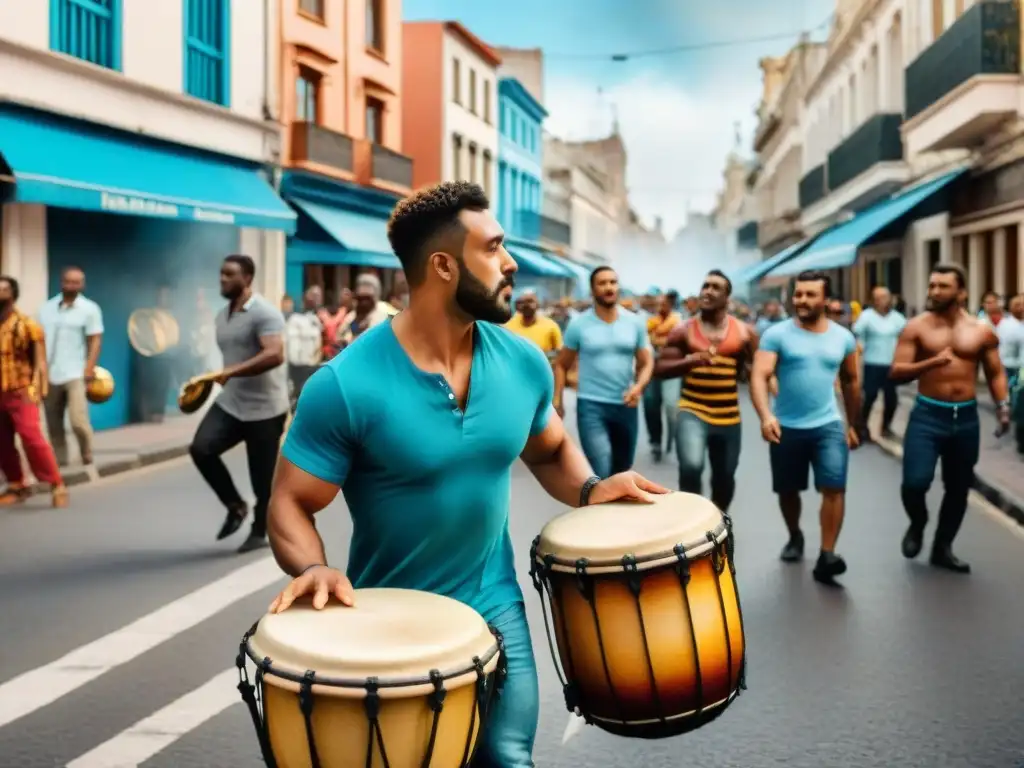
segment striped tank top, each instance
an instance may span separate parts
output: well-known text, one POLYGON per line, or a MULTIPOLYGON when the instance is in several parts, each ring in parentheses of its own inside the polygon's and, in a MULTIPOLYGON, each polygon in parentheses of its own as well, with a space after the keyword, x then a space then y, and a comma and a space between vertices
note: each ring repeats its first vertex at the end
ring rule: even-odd
POLYGON ((740 423, 740 411, 737 378, 740 361, 744 351, 744 340, 739 321, 728 315, 726 329, 722 339, 714 346, 703 332, 698 318, 688 319, 685 329, 686 347, 690 354, 712 350, 713 356, 707 364, 690 370, 684 378, 679 406, 680 410, 691 413, 710 425, 719 426, 732 426, 740 423))

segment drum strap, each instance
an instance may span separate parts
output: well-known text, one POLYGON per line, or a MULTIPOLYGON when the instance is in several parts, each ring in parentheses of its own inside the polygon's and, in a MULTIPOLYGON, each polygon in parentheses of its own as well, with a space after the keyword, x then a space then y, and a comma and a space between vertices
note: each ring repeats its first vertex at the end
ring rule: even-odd
POLYGON ((375 743, 380 754, 382 765, 386 768, 390 766, 385 747, 379 719, 381 705, 379 691, 379 680, 375 677, 367 678, 366 687, 365 709, 369 723, 369 734, 365 764, 365 768, 373 768, 374 762, 374 749, 375 743))
POLYGON ((300 685, 299 698, 300 709, 303 715, 311 764, 311 768, 320 768, 320 763, 315 742, 312 718, 314 699, 312 691, 312 687, 315 677, 315 671, 307 670, 303 676, 303 680, 300 685))
POLYGON ((260 702, 263 678, 263 668, 257 668, 255 684, 250 682, 246 666, 246 654, 245 650, 247 642, 256 629, 254 624, 247 634, 243 637, 236 660, 236 666, 239 672, 239 682, 237 687, 254 723, 263 759, 268 768, 277 768, 275 759, 269 745, 269 735, 265 715, 265 711, 261 713, 260 702))
POLYGON ((446 693, 443 677, 439 670, 435 669, 430 671, 430 679, 434 689, 428 698, 428 704, 433 714, 427 750, 421 768, 430 768, 441 714, 443 710, 446 693))

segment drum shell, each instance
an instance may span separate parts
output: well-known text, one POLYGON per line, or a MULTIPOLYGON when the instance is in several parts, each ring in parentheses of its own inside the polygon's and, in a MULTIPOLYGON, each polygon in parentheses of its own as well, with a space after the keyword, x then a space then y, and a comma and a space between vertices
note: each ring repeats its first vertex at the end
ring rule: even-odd
MULTIPOLYGON (((418 686, 418 693, 412 689, 382 689, 379 720, 381 734, 387 755, 386 765, 370 730, 370 724, 365 711, 365 692, 314 686, 311 723, 320 768, 366 768, 366 746, 374 742, 372 768, 421 768, 428 753, 433 714, 427 702, 431 686, 418 686)), ((268 675, 263 676, 262 691, 266 727, 277 768, 308 768, 312 765, 305 721, 299 702, 299 684, 268 675)), ((471 755, 477 744, 482 720, 476 692, 476 674, 446 682, 447 691, 429 764, 434 768, 458 768, 462 767, 471 723, 474 727, 469 747, 471 755)), ((493 682, 496 657, 489 666, 489 687, 493 682)))
POLYGON ((602 729, 618 735, 659 739, 693 730, 721 714, 737 694, 743 677, 745 649, 741 611, 734 574, 723 542, 707 555, 687 561, 687 569, 679 563, 633 572, 578 574, 548 569, 543 576, 559 659, 568 683, 575 688, 578 708, 589 720, 602 729))

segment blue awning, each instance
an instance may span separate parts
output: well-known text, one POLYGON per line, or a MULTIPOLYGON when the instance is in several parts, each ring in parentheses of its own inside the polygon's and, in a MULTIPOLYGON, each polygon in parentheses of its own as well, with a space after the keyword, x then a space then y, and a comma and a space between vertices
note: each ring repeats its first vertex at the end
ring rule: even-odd
POLYGON ((742 286, 759 281, 773 270, 801 253, 814 240, 809 238, 790 246, 770 257, 754 264, 749 265, 737 272, 735 276, 729 278, 735 286, 742 286))
POLYGON ((577 276, 576 272, 572 269, 566 261, 558 256, 547 251, 542 250, 537 251, 548 264, 553 265, 556 269, 560 271, 562 278, 568 280, 575 280, 577 276))
POLYGON ((556 279, 570 279, 575 276, 567 273, 568 271, 551 261, 540 252, 521 245, 506 244, 506 248, 517 263, 519 270, 523 275, 556 279))
POLYGON ((305 249, 304 256, 311 256, 315 250, 323 259, 317 262, 305 261, 303 263, 315 263, 349 265, 362 265, 397 269, 402 268, 399 261, 392 251, 387 235, 385 220, 343 208, 323 205, 299 197, 291 197, 290 201, 324 230, 338 244, 319 244, 298 240, 289 244, 289 259, 294 246, 298 259, 300 250, 305 249), (320 247, 310 250, 305 245, 316 245, 320 247))
POLYGON ((856 262, 859 247, 890 225, 904 217, 920 204, 939 192, 963 173, 965 169, 959 169, 932 180, 901 191, 857 215, 853 219, 837 225, 817 238, 806 250, 797 257, 780 265, 768 273, 774 277, 795 275, 807 270, 827 270, 849 267, 856 262))
POLYGON ((11 173, 13 201, 89 211, 228 224, 234 226, 295 231, 296 215, 259 174, 256 165, 126 133, 20 109, 0 112, 0 180, 5 163, 11 173))
POLYGON ((401 269, 400 263, 394 255, 367 251, 350 251, 333 242, 325 242, 311 241, 298 238, 288 238, 286 258, 289 264, 310 264, 401 269))

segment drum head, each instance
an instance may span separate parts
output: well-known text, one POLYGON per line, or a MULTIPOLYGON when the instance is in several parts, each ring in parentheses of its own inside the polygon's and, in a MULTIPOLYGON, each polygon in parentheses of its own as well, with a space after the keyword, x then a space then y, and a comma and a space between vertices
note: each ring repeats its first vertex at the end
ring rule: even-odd
POLYGON ((270 673, 283 672, 301 677, 308 669, 314 671, 319 681, 325 678, 363 683, 369 677, 378 677, 381 685, 421 683, 435 669, 445 675, 464 672, 472 667, 474 657, 479 657, 491 669, 497 664, 496 641, 483 618, 471 608, 453 599, 420 591, 397 589, 357 589, 355 607, 345 607, 333 601, 321 610, 315 610, 308 601, 298 602, 282 613, 264 615, 249 643, 251 655, 259 659, 269 657, 272 663, 270 673))
POLYGON ((578 559, 586 559, 594 566, 605 564, 620 571, 622 556, 631 555, 638 559, 638 568, 653 567, 663 558, 674 558, 673 549, 681 544, 687 555, 694 558, 713 549, 707 535, 710 531, 718 543, 727 535, 722 514, 714 504, 700 495, 678 492, 669 494, 656 496, 653 504, 630 502, 616 502, 594 505, 572 510, 552 520, 543 528, 537 550, 538 560, 550 554, 557 561, 572 566, 578 559))

